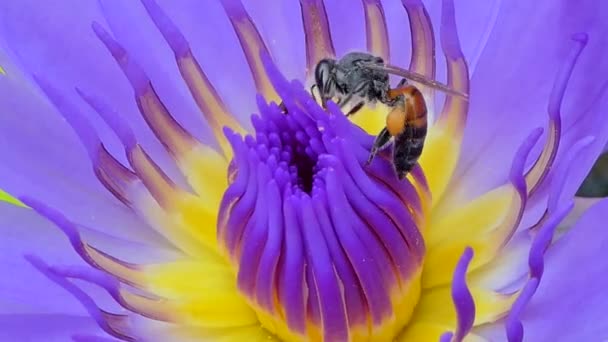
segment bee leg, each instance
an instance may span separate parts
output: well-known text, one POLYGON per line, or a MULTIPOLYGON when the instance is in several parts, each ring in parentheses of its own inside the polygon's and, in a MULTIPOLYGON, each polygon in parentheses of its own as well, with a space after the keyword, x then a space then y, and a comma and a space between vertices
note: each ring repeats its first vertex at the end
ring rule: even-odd
POLYGON ((391 138, 391 136, 388 131, 385 127, 377 136, 373 144, 368 160, 367 159, 366 165, 369 165, 372 161, 378 152, 382 150, 390 142, 391 138))
POLYGON ((310 93, 313 99, 317 104, 318 102, 316 95, 315 97, 314 89, 317 89, 317 84, 313 84, 310 88, 310 93))
POLYGON ((414 133, 413 127, 407 126, 403 132, 395 137, 395 142, 393 152, 393 165, 399 180, 403 180, 415 165, 421 152, 422 144, 413 139, 414 133))
POLYGON ((286 106, 284 102, 282 101, 278 106, 283 114, 288 114, 288 111, 286 106))
POLYGON ((365 103, 363 101, 358 103, 354 106, 345 114, 347 118, 348 117, 354 114, 358 111, 363 107, 365 103))
POLYGON ((396 88, 400 88, 405 86, 407 83, 407 79, 404 78, 398 83, 396 88))
POLYGON ((339 98, 337 102, 335 103, 340 107, 341 111, 347 103, 348 104, 352 97, 352 94, 349 94, 349 95, 343 98, 339 98))

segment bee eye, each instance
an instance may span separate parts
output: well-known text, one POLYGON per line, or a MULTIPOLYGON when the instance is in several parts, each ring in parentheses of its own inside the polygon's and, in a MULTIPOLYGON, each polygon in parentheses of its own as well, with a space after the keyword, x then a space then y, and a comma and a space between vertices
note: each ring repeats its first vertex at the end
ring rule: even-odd
POLYGON ((332 92, 335 88, 335 81, 332 75, 332 72, 335 66, 335 60, 325 59, 320 61, 317 65, 315 69, 315 82, 321 92, 324 96, 332 92))

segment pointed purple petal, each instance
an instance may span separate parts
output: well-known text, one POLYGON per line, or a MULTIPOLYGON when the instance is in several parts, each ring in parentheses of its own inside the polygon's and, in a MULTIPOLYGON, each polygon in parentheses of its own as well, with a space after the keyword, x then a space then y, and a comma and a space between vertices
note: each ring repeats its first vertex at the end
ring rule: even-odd
MULTIPOLYGON (((601 76, 608 71, 608 64, 602 56, 608 51, 602 39, 608 32, 608 27, 597 18, 598 11, 606 10, 605 4, 592 1, 582 4, 569 2, 557 4, 551 1, 512 1, 504 3, 494 30, 472 78, 470 115, 465 134, 464 150, 469 152, 464 154, 457 175, 467 174, 468 186, 480 190, 499 183, 504 176, 500 173, 509 162, 505 157, 513 153, 513 142, 524 134, 519 128, 523 125, 546 126, 546 108, 557 72, 566 61, 573 48, 573 43, 568 38, 577 32, 585 32, 589 37, 589 43, 578 61, 567 87, 562 110, 563 138, 570 134, 573 138, 570 143, 579 139, 584 135, 596 135, 602 139, 593 145, 603 146, 608 138, 608 124, 598 118, 608 99, 604 91, 608 84, 601 76), (482 160, 491 160, 495 166, 490 173, 474 167, 482 160), (510 49, 510 40, 503 37, 521 37, 517 49, 509 53, 502 52, 510 49), (523 21, 531 25, 520 25, 523 21)), ((571 181, 579 184, 590 166, 586 161, 579 174, 571 181)), ((589 149, 590 161, 597 157, 597 148, 589 149)), ((562 146, 569 144, 564 140, 562 146)))
MULTIPOLYGON (((605 228, 606 216, 608 209, 608 200, 603 200, 592 207, 588 211, 567 234, 549 248, 544 257, 542 278, 535 293, 521 313, 520 317, 525 341, 545 340, 585 341, 600 340, 608 334, 608 323, 605 319, 608 294, 605 290, 608 285, 608 278, 605 271, 608 267, 604 253, 608 244, 608 232, 605 228)), ((481 328, 478 333, 485 337, 495 340, 505 340, 504 319, 494 324, 481 328)), ((519 334, 514 327, 511 333, 516 341, 519 334)))
POLYGON ((475 304, 473 298, 466 282, 466 276, 468 267, 473 257, 473 251, 469 246, 463 253, 458 263, 454 272, 452 284, 452 297, 457 314, 458 320, 458 324, 453 339, 457 342, 462 341, 472 328, 475 317, 475 304))

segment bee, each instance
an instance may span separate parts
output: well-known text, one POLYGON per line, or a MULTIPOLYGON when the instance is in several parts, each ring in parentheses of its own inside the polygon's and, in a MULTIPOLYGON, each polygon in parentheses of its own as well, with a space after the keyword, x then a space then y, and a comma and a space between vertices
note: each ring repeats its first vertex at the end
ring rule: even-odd
POLYGON ((419 89, 407 83, 408 79, 444 92, 467 99, 468 95, 454 90, 445 85, 419 74, 410 71, 386 64, 382 58, 371 54, 359 52, 350 52, 338 60, 327 58, 319 61, 315 68, 314 77, 314 83, 311 88, 311 93, 317 102, 317 95, 324 108, 327 100, 333 100, 342 110, 348 116, 354 115, 365 106, 374 105, 379 102, 387 105, 390 111, 386 119, 386 126, 377 136, 372 146, 367 164, 370 164, 378 152, 393 142, 392 163, 395 171, 399 179, 404 179, 416 164, 422 152, 427 131, 427 107, 423 96, 419 89), (403 77, 396 88, 391 88, 389 77, 391 73, 403 77))

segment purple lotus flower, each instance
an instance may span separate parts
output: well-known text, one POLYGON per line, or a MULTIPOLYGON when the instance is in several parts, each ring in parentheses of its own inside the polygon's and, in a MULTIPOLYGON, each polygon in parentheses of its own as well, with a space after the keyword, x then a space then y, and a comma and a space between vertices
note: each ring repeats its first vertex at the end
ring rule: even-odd
POLYGON ((429 1, 426 9, 420 0, 384 1, 311 0, 266 2, 252 1, 94 1, 68 0, 44 3, 29 0, 0 3, 0 94, 2 101, 0 120, 0 187, 22 201, 2 204, 0 335, 1 341, 150 341, 382 341, 543 340, 592 341, 608 339, 606 258, 601 254, 608 244, 608 232, 602 224, 608 209, 606 200, 593 205, 571 229, 566 218, 574 206, 574 194, 608 139, 606 79, 608 75, 606 6, 601 0, 582 2, 529 1, 476 2, 429 1), (333 101, 321 107, 309 93, 314 67, 322 58, 338 58, 351 51, 367 51, 395 65, 447 83, 452 89, 469 95, 469 100, 417 84, 428 106, 428 134, 420 161, 403 182, 395 175, 389 148, 366 164, 376 134, 386 125, 387 106, 366 106, 348 119, 333 101), (553 232, 566 224, 569 231, 558 239, 553 232))

